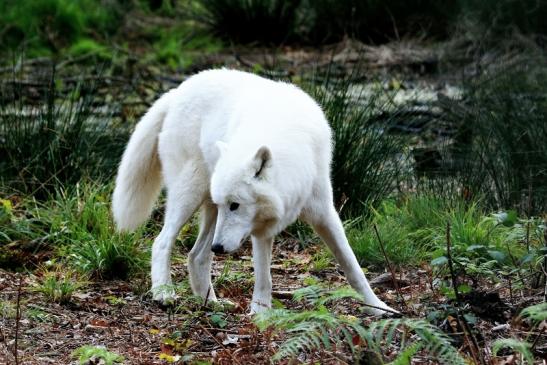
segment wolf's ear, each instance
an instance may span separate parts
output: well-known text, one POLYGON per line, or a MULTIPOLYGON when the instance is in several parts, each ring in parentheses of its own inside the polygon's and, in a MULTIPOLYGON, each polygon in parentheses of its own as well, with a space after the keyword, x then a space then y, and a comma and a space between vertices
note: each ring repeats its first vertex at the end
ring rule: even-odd
POLYGON ((252 162, 252 168, 254 172, 254 177, 257 178, 264 176, 265 171, 272 165, 272 157, 270 149, 265 146, 261 146, 258 150, 255 155, 252 162))
POLYGON ((227 143, 219 140, 219 141, 216 142, 216 146, 218 150, 220 155, 222 156, 226 151, 228 147, 227 143))

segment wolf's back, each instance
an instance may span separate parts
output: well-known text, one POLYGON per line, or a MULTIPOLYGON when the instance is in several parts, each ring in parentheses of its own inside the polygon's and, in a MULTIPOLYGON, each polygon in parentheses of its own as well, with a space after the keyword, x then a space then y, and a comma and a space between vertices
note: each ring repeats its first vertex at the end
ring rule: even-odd
POLYGON ((175 90, 171 90, 158 99, 140 120, 135 129, 124 152, 118 171, 115 188, 112 199, 112 210, 117 229, 121 231, 133 231, 149 217, 160 190, 162 181, 161 168, 157 147, 158 137, 175 90))

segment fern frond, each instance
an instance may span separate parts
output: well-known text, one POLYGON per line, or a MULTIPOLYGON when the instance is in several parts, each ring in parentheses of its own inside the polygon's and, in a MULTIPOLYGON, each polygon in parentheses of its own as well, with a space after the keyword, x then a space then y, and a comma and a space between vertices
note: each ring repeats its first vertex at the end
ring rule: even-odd
POLYGON ((526 308, 522 310, 520 315, 524 318, 529 318, 532 322, 537 323, 541 322, 542 321, 547 320, 547 302, 543 302, 526 308))
POLYGON ((420 342, 415 342, 404 350, 402 353, 400 353, 396 359, 388 364, 386 365, 411 365, 411 361, 413 357, 422 347, 422 343, 420 342))
POLYGON ((369 330, 374 334, 374 338, 377 346, 381 346, 382 342, 390 343, 395 341, 395 330, 405 328, 414 332, 420 339, 423 345, 424 350, 428 352, 432 357, 436 358, 439 362, 449 364, 458 364, 465 365, 464 359, 452 345, 449 337, 427 321, 416 319, 387 319, 374 322, 370 325, 369 330))
POLYGON ((325 304, 347 298, 362 301, 362 297, 351 288, 341 288, 330 292, 318 286, 312 286, 295 291, 294 298, 298 301, 304 301, 313 306, 313 310, 296 311, 281 309, 274 309, 257 314, 255 322, 261 331, 272 326, 276 332, 284 331, 289 338, 282 343, 278 351, 273 358, 274 361, 298 356, 301 351, 311 351, 323 348, 330 349, 333 343, 344 342, 355 356, 357 350, 353 344, 353 340, 356 334, 365 341, 367 348, 371 351, 381 354, 385 344, 397 342, 404 333, 411 332, 415 333, 420 340, 408 342, 407 349, 397 359, 396 365, 408 363, 412 357, 417 351, 422 350, 426 352, 440 363, 460 365, 465 365, 464 359, 452 345, 449 337, 427 321, 414 319, 388 319, 376 321, 365 327, 360 319, 350 316, 340 315, 326 308, 325 304))
POLYGON ((293 295, 293 300, 300 302, 304 301, 313 306, 324 305, 330 302, 338 301, 344 299, 354 299, 364 303, 364 297, 352 288, 348 286, 341 287, 334 290, 329 290, 318 285, 314 285, 296 290, 293 295))
POLYGON ((534 359, 531 350, 531 345, 527 342, 511 338, 507 338, 505 339, 500 339, 495 341, 492 350, 494 355, 497 355, 500 349, 505 348, 510 348, 514 351, 521 354, 526 361, 530 364, 534 364, 534 359))

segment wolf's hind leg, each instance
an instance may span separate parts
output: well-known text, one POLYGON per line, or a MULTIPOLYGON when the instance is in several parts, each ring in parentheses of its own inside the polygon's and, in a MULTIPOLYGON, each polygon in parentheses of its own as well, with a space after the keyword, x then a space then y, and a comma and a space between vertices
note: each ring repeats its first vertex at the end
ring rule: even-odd
POLYGON ((188 220, 201 204, 205 198, 207 187, 199 168, 194 163, 188 162, 182 168, 175 178, 168 181, 166 210, 163 228, 155 240, 152 247, 152 264, 151 262, 152 290, 153 296, 155 300, 166 302, 173 297, 174 293, 172 289, 167 287, 171 282, 171 277, 170 272, 172 247, 179 232, 184 223, 188 220))
POLYGON ((188 268, 191 286, 194 294, 204 298, 208 295, 208 300, 216 300, 215 293, 211 281, 211 266, 213 255, 211 248, 215 229, 217 214, 217 208, 212 202, 207 200, 202 206, 201 211, 199 233, 196 241, 188 257, 188 268))
POLYGON ((377 315, 385 313, 380 308, 385 308, 389 311, 394 311, 376 296, 369 284, 349 244, 341 221, 334 207, 329 203, 329 208, 322 214, 311 221, 313 228, 323 240, 332 252, 345 273, 349 283, 355 290, 364 296, 365 303, 371 306, 367 311, 371 314, 377 315))
POLYGON ((271 267, 271 258, 273 241, 273 237, 269 238, 258 238, 252 235, 253 261, 255 281, 251 306, 251 314, 252 314, 264 311, 271 307, 271 300, 272 282, 270 269, 271 267))

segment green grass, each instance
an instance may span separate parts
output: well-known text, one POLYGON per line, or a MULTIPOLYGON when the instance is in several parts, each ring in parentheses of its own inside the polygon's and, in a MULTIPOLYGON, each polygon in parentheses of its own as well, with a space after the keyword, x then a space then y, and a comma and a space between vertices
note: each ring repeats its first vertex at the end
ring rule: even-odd
MULTIPOLYGON (((498 215, 491 214, 481 206, 480 202, 468 203, 462 200, 458 202, 449 202, 431 195, 411 195, 399 200, 386 200, 370 219, 357 219, 346 223, 348 238, 359 261, 363 266, 368 265, 385 266, 386 262, 373 227, 377 227, 389 261, 398 265, 418 265, 425 261, 433 260, 433 264, 446 268, 446 237, 447 223, 450 223, 452 253, 457 269, 463 273, 475 276, 480 275, 494 277, 497 270, 524 269, 523 260, 530 260, 523 236, 523 224, 518 222, 514 212, 509 214, 515 216, 511 222, 501 221, 498 215)), ((530 241, 531 253, 540 253, 536 250, 543 245, 542 230, 537 223, 531 226, 530 241)))
POLYGON ((304 85, 316 99, 322 107, 333 131, 334 148, 331 170, 335 205, 345 219, 368 214, 369 207, 375 207, 393 191, 400 177, 400 154, 404 151, 407 141, 397 136, 388 134, 387 130, 401 115, 395 112, 380 124, 376 121, 378 113, 384 109, 393 109, 391 93, 379 88, 373 88, 369 94, 367 90, 355 88, 354 81, 362 71, 358 65, 350 74, 340 79, 327 74, 322 80, 318 78, 313 85, 304 85))
POLYGON ((425 196, 409 197, 398 204, 393 200, 384 201, 377 210, 373 210, 373 214, 370 220, 357 220, 346 226, 348 239, 361 265, 372 265, 382 267, 386 266, 386 261, 373 226, 377 227, 380 238, 390 262, 399 265, 416 265, 427 259, 427 252, 432 247, 431 231, 434 227, 442 225, 443 206, 441 201, 433 197, 425 196))
POLYGON ((100 7, 95 0, 6 0, 0 6, 0 24, 6 24, 0 36, 0 48, 15 50, 26 49, 31 57, 55 54, 77 42, 100 36, 104 39, 108 35, 112 35, 119 29, 124 13, 127 9, 127 4, 119 1, 113 1, 101 2, 100 7))
POLYGON ((99 277, 107 279, 119 278, 124 279, 131 275, 145 270, 148 265, 149 253, 148 248, 140 247, 138 239, 139 234, 122 234, 116 233, 110 212, 110 188, 93 185, 82 185, 78 190, 61 192, 55 202, 60 215, 55 222, 54 229, 61 230, 65 229, 66 234, 64 238, 66 243, 62 246, 68 258, 69 263, 77 270, 95 277, 99 277))
POLYGON ((57 268, 56 270, 43 270, 37 277, 37 281, 33 289, 33 290, 42 294, 49 301, 50 301, 62 304, 66 303, 70 301, 73 293, 85 285, 85 281, 83 280, 73 271, 61 268, 57 268))
MULTIPOLYGON (((444 148, 446 157, 443 162, 443 168, 451 173, 453 178, 453 194, 465 195, 473 199, 482 199, 483 203, 492 209, 516 209, 523 214, 532 215, 547 211, 547 143, 547 54, 540 52, 532 52, 508 62, 495 62, 485 66, 484 70, 477 76, 466 80, 462 100, 442 100, 439 106, 443 109, 442 118, 458 128, 455 138, 444 148)), ((433 189, 434 194, 440 188, 445 189, 441 180, 433 189)))
POLYGON ((110 211, 110 201, 111 189, 110 185, 86 182, 67 189, 58 188, 56 193, 51 195, 49 200, 42 202, 31 199, 22 200, 13 210, 11 219, 0 237, 0 256, 11 247, 10 244, 31 246, 34 251, 47 249, 56 253, 59 260, 85 275, 107 279, 128 277, 146 270, 149 260, 149 239, 142 234, 152 235, 156 232, 141 232, 133 234, 116 234, 110 211))
MULTIPOLYGON (((49 84, 40 106, 28 103, 21 99, 5 99, 0 95, 3 111, 0 115, 0 138, 3 142, 0 146, 0 185, 2 190, 32 195, 38 198, 45 198, 59 186, 75 184, 85 177, 97 179, 103 178, 107 179, 113 176, 129 135, 129 125, 121 125, 112 115, 97 116, 95 107, 97 91, 95 86, 91 83, 77 85, 70 95, 60 95, 58 81, 52 71, 49 84)), ((114 103, 109 103, 114 108, 114 103)))

